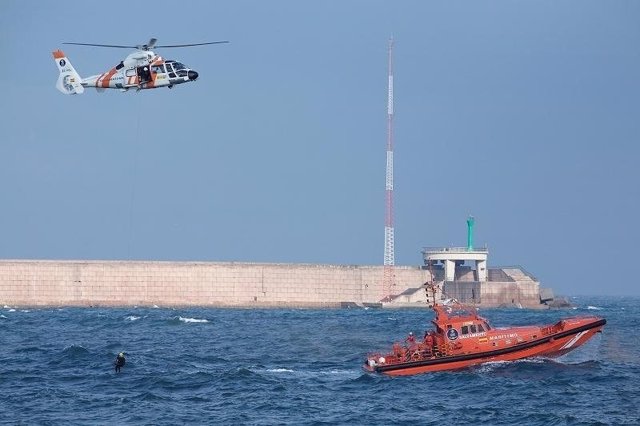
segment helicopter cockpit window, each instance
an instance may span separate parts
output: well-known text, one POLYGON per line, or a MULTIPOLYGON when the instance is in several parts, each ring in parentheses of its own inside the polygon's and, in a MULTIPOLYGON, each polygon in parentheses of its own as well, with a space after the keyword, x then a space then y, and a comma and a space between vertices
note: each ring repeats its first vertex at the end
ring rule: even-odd
POLYGON ((173 66, 176 71, 184 69, 186 69, 186 66, 183 64, 179 62, 175 62, 174 61, 173 66))
POLYGON ((173 72, 173 70, 171 64, 172 63, 165 63, 167 73, 168 72, 169 74, 169 72, 173 72))
POLYGON ((117 70, 119 70, 123 68, 124 66, 124 64, 122 60, 115 68, 117 70))

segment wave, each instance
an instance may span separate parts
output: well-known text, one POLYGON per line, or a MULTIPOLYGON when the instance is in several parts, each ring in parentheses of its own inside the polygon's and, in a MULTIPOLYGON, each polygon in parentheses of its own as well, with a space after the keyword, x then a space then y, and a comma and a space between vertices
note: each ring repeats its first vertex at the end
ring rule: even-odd
POLYGON ((587 310, 601 310, 604 308, 589 305, 589 306, 586 307, 587 310))
POLYGON ((2 318, 6 319, 7 317, 1 314, 0 313, 0 318, 2 318))
POLYGON ((166 320, 168 324, 173 325, 182 325, 186 323, 209 323, 209 319, 194 318, 190 317, 174 316, 166 320))
POLYGON ((74 345, 66 346, 63 350, 63 354, 69 357, 72 357, 85 355, 89 353, 89 352, 90 351, 81 345, 72 344, 74 345))
POLYGON ((142 317, 131 315, 125 318, 126 320, 135 321, 140 319, 142 317))
POLYGON ((178 318, 180 322, 181 321, 187 323, 207 323, 210 322, 206 319, 199 319, 195 318, 183 317, 179 316, 178 318))
POLYGON ((275 373, 279 373, 283 372, 292 373, 294 372, 294 370, 285 368, 276 368, 272 369, 267 369, 266 372, 275 373))
POLYGON ((537 357, 529 358, 510 361, 491 361, 476 365, 469 368, 478 373, 482 374, 489 373, 493 373, 497 370, 505 368, 518 368, 519 365, 524 366, 535 364, 545 364, 551 361, 548 359, 537 357))
POLYGON ((349 370, 343 369, 323 369, 319 370, 311 369, 295 369, 281 367, 277 368, 250 368, 251 371, 257 374, 277 374, 286 375, 289 377, 300 379, 317 379, 321 377, 331 377, 339 379, 341 378, 356 379, 360 377, 363 373, 361 369, 353 369, 349 370))

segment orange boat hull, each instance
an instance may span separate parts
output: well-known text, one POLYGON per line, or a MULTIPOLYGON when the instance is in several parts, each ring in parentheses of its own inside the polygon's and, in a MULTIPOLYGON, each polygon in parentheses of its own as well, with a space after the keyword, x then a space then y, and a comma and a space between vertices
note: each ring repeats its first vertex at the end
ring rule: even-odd
MULTIPOLYGON (((533 357, 555 357, 560 356, 582 345, 602 329, 606 323, 605 319, 594 317, 576 318, 561 321, 558 325, 534 329, 539 330, 550 330, 545 333, 528 334, 524 339, 518 339, 518 343, 504 347, 495 347, 471 350, 463 349, 444 355, 413 358, 405 361, 394 360, 393 354, 389 354, 390 362, 380 362, 379 354, 369 357, 365 362, 364 368, 369 371, 391 375, 411 375, 429 372, 460 369, 488 362, 511 361, 533 357)), ((524 328, 494 330, 493 334, 501 333, 505 335, 517 331, 531 331, 524 328)), ((486 340, 492 339, 490 332, 486 340)))

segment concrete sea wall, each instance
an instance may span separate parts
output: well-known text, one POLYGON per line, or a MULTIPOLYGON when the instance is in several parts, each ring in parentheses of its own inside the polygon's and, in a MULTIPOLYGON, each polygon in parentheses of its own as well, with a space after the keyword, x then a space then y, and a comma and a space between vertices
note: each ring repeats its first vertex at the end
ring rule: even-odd
MULTIPOLYGON (((383 266, 358 266, 336 265, 199 262, 124 261, 78 261, 0 260, 0 304, 26 306, 131 306, 136 305, 185 306, 274 307, 294 306, 299 307, 339 307, 343 302, 362 303, 378 303, 383 295, 382 280, 383 266)), ((429 272, 416 267, 396 266, 395 271, 397 293, 412 287, 418 287, 429 280, 429 272)))
MULTIPOLYGON (((209 262, 109 261, 0 260, 0 305, 23 306, 154 306, 271 307, 337 307, 346 305, 378 304, 384 295, 382 282, 383 266, 209 262)), ((500 281, 479 282, 465 281, 444 282, 442 299, 453 297, 463 302, 485 307, 506 306, 541 307, 539 283, 516 268, 503 268, 491 271, 500 281)), ((395 266, 395 285, 391 293, 397 297, 384 305, 390 307, 426 306, 427 300, 422 285, 431 281, 430 271, 417 266, 395 266)))

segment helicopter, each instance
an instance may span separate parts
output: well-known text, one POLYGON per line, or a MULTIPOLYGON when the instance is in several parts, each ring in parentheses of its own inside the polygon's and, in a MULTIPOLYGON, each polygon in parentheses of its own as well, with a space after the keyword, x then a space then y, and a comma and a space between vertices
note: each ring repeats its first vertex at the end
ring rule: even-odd
POLYGON ((157 48, 177 48, 227 43, 229 41, 219 41, 189 44, 171 45, 156 45, 157 39, 152 37, 147 44, 133 46, 79 43, 66 42, 62 44, 101 47, 137 49, 136 51, 128 55, 124 60, 108 71, 104 73, 84 78, 80 77, 63 51, 59 49, 53 51, 53 56, 59 71, 59 77, 55 87, 64 94, 82 94, 86 87, 94 88, 99 92, 109 89, 118 89, 123 92, 133 89, 139 90, 166 87, 171 88, 176 85, 188 82, 196 81, 199 75, 195 70, 189 68, 179 61, 165 59, 155 53, 150 49, 157 48))

